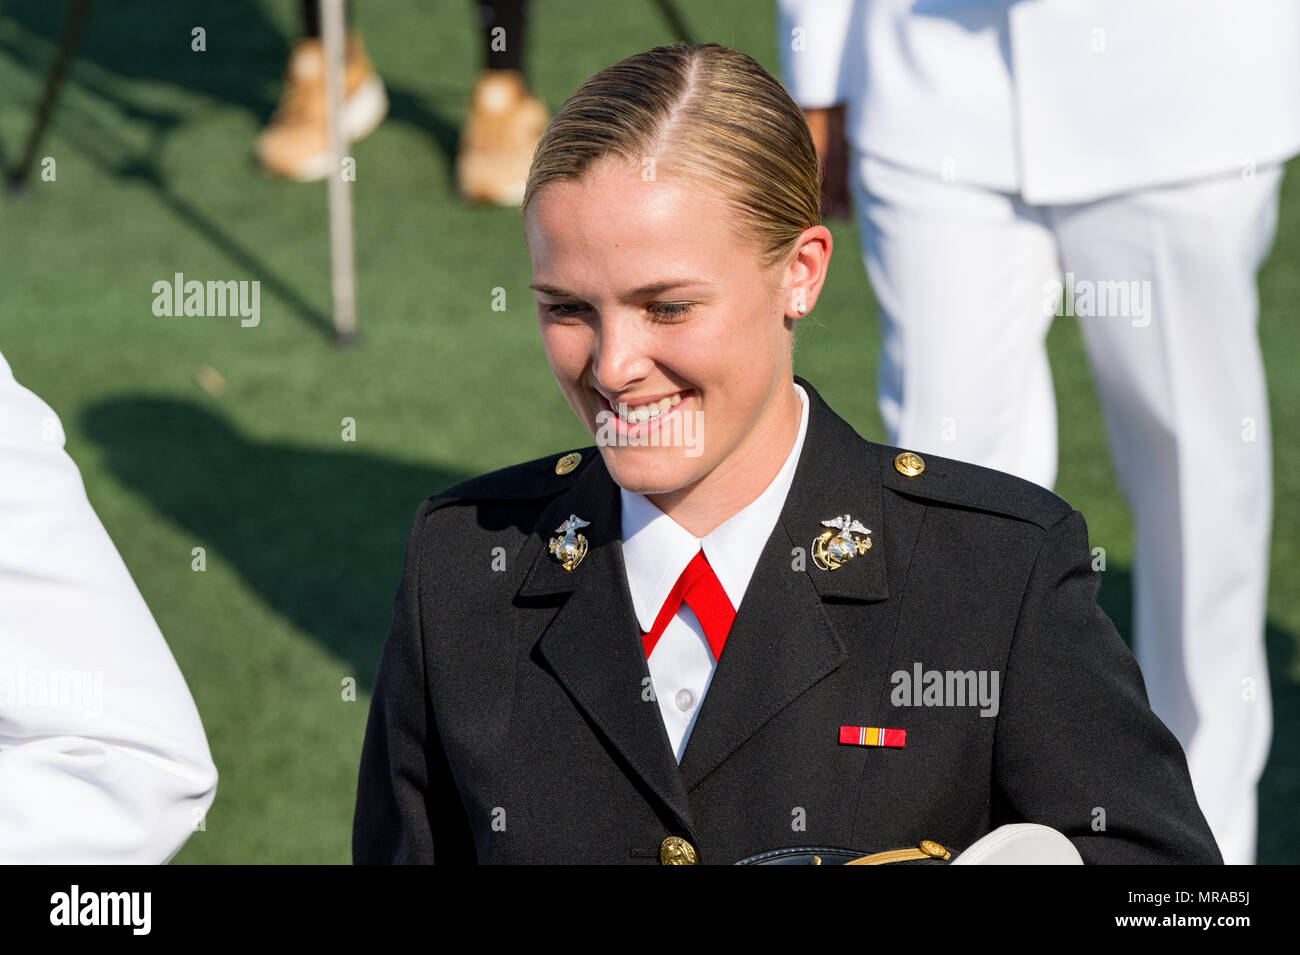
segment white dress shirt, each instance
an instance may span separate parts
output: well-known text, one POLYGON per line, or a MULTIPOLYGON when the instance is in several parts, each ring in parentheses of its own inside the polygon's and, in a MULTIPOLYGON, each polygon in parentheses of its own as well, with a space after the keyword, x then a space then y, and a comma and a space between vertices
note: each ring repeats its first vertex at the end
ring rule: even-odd
POLYGON ((122 560, 88 501, 78 468, 65 451, 63 431, 54 410, 17 382, 0 354, 0 863, 77 864, 163 863, 172 857, 196 828, 214 798, 217 776, 196 706, 163 637, 122 560))
MULTIPOLYGON (((621 519, 624 563, 634 609, 642 632, 650 632, 664 602, 687 565, 701 548, 737 613, 761 553, 780 516, 796 470, 808 423, 808 398, 801 386, 794 385, 802 404, 802 416, 795 442, 783 465, 766 489, 751 503, 701 539, 680 526, 644 496, 621 489, 621 519)), ((655 696, 675 755, 679 763, 717 665, 699 622, 684 600, 673 620, 669 622, 648 660, 655 696)))

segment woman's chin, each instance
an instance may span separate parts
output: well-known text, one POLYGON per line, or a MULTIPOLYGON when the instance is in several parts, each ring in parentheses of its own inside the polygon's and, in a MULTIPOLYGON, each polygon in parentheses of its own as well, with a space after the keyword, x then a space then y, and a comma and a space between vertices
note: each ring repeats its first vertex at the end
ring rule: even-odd
POLYGON ((686 457, 680 448, 666 448, 602 447, 601 452, 611 478, 623 489, 629 492, 648 496, 677 491, 700 480, 700 459, 686 457))

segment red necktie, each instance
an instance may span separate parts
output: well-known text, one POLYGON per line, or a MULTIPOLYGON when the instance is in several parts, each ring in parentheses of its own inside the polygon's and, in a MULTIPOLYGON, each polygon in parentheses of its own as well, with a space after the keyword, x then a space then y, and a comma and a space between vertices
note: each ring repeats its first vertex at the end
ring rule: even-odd
POLYGON ((719 659, 727 636, 735 616, 735 612, 725 591, 701 549, 686 567, 667 597, 649 633, 642 635, 647 659, 651 654, 655 645, 684 600, 698 619, 715 659, 719 659))

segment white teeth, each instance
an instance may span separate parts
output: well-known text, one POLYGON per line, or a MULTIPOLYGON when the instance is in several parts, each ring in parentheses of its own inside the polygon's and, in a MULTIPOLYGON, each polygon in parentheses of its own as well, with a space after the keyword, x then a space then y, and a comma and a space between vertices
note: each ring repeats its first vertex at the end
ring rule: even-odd
POLYGON ((682 395, 678 393, 650 403, 633 407, 622 404, 616 406, 621 417, 629 423, 635 424, 653 419, 681 403, 682 395))

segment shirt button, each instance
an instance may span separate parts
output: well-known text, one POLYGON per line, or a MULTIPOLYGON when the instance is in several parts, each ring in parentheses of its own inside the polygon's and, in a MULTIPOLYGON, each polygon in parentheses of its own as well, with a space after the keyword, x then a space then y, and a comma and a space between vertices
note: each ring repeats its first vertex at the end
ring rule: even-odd
POLYGON ((675 701, 678 708, 684 712, 688 711, 695 705, 695 694, 689 689, 682 689, 676 694, 675 701))

